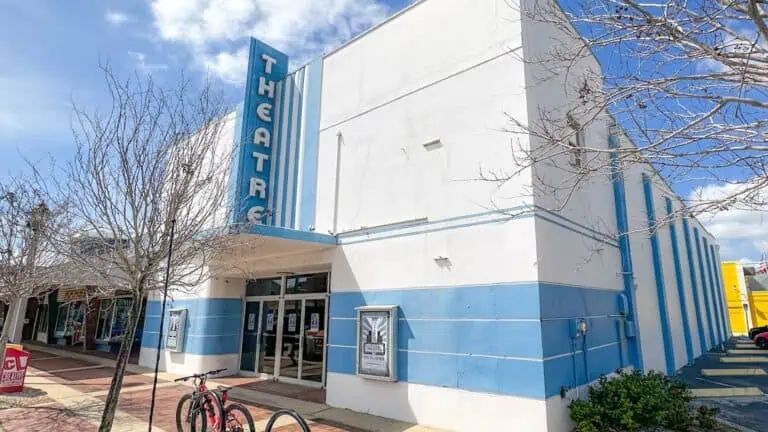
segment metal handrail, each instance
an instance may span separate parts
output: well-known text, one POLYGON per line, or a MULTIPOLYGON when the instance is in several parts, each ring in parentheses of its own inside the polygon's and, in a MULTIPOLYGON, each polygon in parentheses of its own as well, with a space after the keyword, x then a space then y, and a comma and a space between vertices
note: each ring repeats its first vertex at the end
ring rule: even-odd
POLYGON ((274 424, 278 418, 284 415, 287 415, 295 419, 300 426, 303 432, 311 432, 310 428, 305 420, 296 412, 292 410, 279 410, 272 415, 267 424, 263 432, 271 432, 274 424))

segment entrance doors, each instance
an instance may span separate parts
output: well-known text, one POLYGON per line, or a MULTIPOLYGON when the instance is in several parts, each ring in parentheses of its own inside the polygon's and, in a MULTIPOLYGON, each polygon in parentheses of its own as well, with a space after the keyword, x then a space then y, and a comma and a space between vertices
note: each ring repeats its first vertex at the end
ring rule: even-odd
POLYGON ((326 346, 327 290, 327 273, 304 276, 284 276, 280 278, 250 281, 246 289, 247 298, 243 320, 243 337, 240 369, 244 372, 266 374, 278 379, 320 386, 324 383, 326 346))

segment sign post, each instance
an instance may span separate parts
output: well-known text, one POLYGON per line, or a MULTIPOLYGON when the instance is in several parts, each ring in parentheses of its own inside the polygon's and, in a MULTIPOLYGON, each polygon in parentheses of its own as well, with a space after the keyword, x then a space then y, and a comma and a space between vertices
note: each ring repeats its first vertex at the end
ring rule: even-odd
POLYGON ((357 314, 357 342, 356 373, 363 378, 386 381, 397 381, 397 346, 398 306, 366 306, 356 308, 357 314))

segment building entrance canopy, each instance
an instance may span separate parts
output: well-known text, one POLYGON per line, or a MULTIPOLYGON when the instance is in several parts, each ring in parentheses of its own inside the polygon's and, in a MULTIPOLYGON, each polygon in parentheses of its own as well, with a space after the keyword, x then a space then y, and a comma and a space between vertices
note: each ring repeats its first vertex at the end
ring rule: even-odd
POLYGON ((252 277, 274 274, 275 270, 295 272, 322 271, 329 269, 337 243, 336 237, 328 235, 262 225, 252 225, 228 236, 223 243, 224 251, 213 266, 213 271, 217 276, 228 277, 241 277, 245 275, 252 277))

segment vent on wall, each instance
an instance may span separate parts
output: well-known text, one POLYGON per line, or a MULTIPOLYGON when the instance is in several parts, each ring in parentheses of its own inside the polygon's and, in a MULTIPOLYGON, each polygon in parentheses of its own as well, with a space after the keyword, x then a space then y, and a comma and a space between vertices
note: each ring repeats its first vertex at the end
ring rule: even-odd
POLYGON ((423 146, 427 151, 433 150, 443 147, 442 143, 439 138, 437 139, 430 140, 424 143, 423 146))

